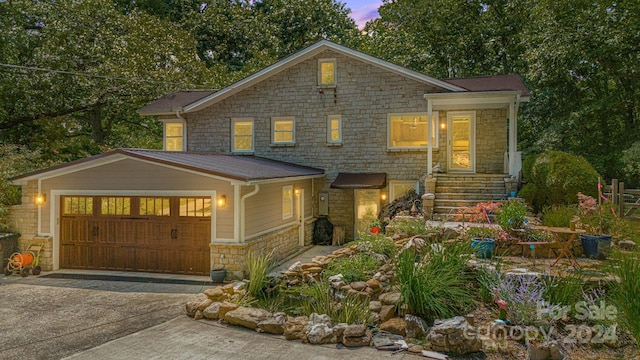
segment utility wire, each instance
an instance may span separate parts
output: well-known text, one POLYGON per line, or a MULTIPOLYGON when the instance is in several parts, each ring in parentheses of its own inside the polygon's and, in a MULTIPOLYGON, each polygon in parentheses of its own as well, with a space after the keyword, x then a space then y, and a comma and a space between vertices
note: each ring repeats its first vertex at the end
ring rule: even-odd
POLYGON ((212 88, 210 86, 201 84, 194 84, 178 82, 167 82, 143 79, 139 78, 129 78, 113 76, 99 75, 81 72, 67 71, 26 66, 11 64, 0 63, 0 66, 17 69, 34 71, 38 71, 55 73, 72 75, 97 78, 130 81, 137 81, 160 84, 175 85, 180 85, 194 87, 205 87, 208 89, 212 88))

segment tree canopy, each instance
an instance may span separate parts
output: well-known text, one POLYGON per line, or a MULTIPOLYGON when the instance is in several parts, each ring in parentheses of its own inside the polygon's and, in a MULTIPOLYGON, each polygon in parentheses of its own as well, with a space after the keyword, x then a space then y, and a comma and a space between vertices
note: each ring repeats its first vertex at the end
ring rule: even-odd
POLYGON ((640 182, 635 155, 640 147, 639 109, 640 105, 640 2, 628 0, 569 0, 565 1, 537 0, 383 0, 379 18, 370 21, 362 32, 358 30, 344 3, 334 0, 215 0, 211 1, 177 0, 58 0, 44 1, 15 0, 0 2, 0 145, 24 146, 53 161, 69 160, 117 147, 161 147, 161 126, 153 119, 139 116, 134 110, 174 90, 222 87, 324 38, 438 78, 520 73, 532 94, 531 103, 521 106, 520 133, 521 150, 527 153, 560 150, 585 157, 602 175, 640 182))

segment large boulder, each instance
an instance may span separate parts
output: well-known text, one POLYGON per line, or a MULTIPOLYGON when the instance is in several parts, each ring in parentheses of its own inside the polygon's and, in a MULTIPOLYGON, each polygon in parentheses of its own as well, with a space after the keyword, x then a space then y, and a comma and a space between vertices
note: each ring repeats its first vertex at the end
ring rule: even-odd
POLYGON ((219 319, 219 312, 221 304, 220 302, 214 302, 205 309, 202 311, 204 318, 210 319, 211 320, 215 320, 219 319))
POLYGON ((334 334, 331 326, 332 322, 331 318, 325 314, 320 315, 313 313, 309 318, 307 325, 306 336, 309 343, 314 344, 324 344, 333 342, 335 343, 337 338, 334 334))
POLYGON ((258 327, 258 323, 273 316, 272 313, 262 309, 247 307, 243 307, 241 306, 234 310, 226 313, 224 319, 228 323, 234 325, 239 325, 251 329, 255 329, 258 327))
POLYGON ((271 317, 261 321, 258 324, 258 329, 263 332, 274 334, 278 334, 280 335, 284 333, 284 328, 286 321, 286 314, 281 312, 280 313, 276 313, 271 317))
POLYGON ((388 320, 384 322, 380 325, 380 329, 389 333, 404 336, 406 335, 406 329, 407 325, 405 319, 396 317, 388 320))
POLYGON ((284 335, 287 340, 298 340, 307 341, 306 336, 306 332, 308 317, 304 316, 298 317, 287 317, 287 319, 284 328, 284 335))
POLYGON ((469 334, 475 334, 475 331, 468 331, 471 327, 463 316, 458 316, 453 318, 441 320, 436 320, 433 327, 426 338, 431 344, 431 350, 439 352, 445 352, 460 355, 477 352, 482 348, 482 342, 475 336, 469 336, 469 334))
POLYGON ((384 293, 379 296, 378 300, 384 305, 395 305, 400 301, 401 297, 401 293, 399 292, 391 292, 387 293, 384 293))

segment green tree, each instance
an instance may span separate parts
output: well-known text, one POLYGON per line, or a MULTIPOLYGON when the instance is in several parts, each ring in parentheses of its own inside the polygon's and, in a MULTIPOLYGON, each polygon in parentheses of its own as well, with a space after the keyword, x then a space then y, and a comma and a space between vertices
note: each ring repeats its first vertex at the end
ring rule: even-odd
POLYGON ((137 146, 137 140, 150 144, 150 138, 160 139, 159 126, 151 119, 139 117, 134 111, 146 103, 174 90, 195 87, 189 84, 205 82, 208 72, 195 55, 195 42, 188 33, 175 28, 171 23, 141 12, 122 13, 108 2, 93 0, 79 2, 69 0, 39 3, 28 1, 15 1, 0 4, 0 29, 3 37, 0 63, 20 65, 20 69, 3 65, 0 74, 0 125, 0 142, 24 144, 49 150, 53 154, 69 153, 73 157, 99 152, 108 146, 137 146), (131 138, 130 133, 140 134, 131 138))

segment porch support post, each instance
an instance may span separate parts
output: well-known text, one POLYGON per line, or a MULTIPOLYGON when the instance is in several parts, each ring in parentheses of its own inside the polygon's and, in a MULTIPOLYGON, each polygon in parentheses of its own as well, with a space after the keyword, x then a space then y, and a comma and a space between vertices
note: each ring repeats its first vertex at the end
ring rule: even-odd
POLYGON ((514 100, 509 102, 508 116, 509 122, 508 147, 508 171, 509 175, 517 177, 519 169, 517 169, 517 162, 516 158, 517 154, 517 117, 516 102, 520 99, 516 98, 514 100))
POLYGON ((233 203, 234 207, 234 243, 241 243, 240 230, 241 206, 241 185, 237 184, 234 184, 234 199, 233 203))
POLYGON ((432 133, 433 119, 432 100, 427 98, 427 115, 428 121, 427 126, 428 124, 427 135, 427 176, 431 176, 433 172, 432 170, 433 166, 432 164, 433 160, 432 147, 433 149, 432 139, 433 135, 432 133))

